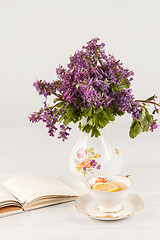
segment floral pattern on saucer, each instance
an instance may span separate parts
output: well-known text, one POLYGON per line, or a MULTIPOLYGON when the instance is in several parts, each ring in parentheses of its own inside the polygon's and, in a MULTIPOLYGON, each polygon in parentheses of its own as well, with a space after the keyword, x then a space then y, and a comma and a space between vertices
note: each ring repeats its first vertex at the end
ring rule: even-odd
POLYGON ((85 176, 88 173, 94 173, 95 168, 97 170, 99 170, 101 168, 101 164, 99 164, 98 159, 99 157, 100 159, 101 155, 97 153, 95 153, 95 151, 93 147, 89 149, 84 149, 83 147, 78 149, 76 154, 77 154, 76 158, 74 160, 75 166, 78 172, 80 172, 84 174, 85 176))
POLYGON ((78 211, 83 214, 92 218, 100 220, 118 220, 122 219, 127 218, 142 210, 144 208, 144 204, 140 196, 134 193, 129 193, 127 197, 122 203, 122 208, 120 211, 114 212, 107 212, 107 213, 99 211, 96 206, 97 206, 98 202, 92 198, 90 194, 83 195, 79 197, 75 200, 75 206, 78 211))

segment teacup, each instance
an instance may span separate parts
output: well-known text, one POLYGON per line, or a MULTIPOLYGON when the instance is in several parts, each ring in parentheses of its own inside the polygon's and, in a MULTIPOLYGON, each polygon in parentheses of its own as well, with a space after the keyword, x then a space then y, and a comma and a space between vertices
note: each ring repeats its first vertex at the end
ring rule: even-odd
POLYGON ((103 175, 101 176, 97 176, 89 179, 86 183, 87 187, 90 189, 90 193, 93 198, 100 204, 97 205, 97 209, 101 212, 116 212, 122 209, 122 202, 127 196, 133 183, 131 179, 128 178, 128 176, 124 177, 125 176, 113 175, 103 175), (93 186, 97 181, 98 183, 99 179, 106 179, 106 183, 108 180, 111 181, 116 182, 122 184, 126 186, 126 188, 119 191, 107 192, 109 191, 101 191, 94 189, 93 190, 93 186))

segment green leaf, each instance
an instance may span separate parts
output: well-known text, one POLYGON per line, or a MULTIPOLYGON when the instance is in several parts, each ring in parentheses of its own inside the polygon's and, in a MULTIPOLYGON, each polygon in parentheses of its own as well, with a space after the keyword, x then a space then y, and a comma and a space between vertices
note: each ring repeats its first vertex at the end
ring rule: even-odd
POLYGON ((97 128, 95 130, 95 136, 97 139, 100 135, 101 137, 101 134, 97 128))
POLYGON ((84 110, 84 108, 82 107, 80 109, 82 113, 84 110))
POLYGON ((82 128, 82 125, 80 121, 78 127, 81 131, 82 128))
POLYGON ((130 127, 129 135, 132 139, 133 138, 135 137, 134 128, 136 124, 136 120, 132 120, 132 123, 130 127))
POLYGON ((99 131, 96 127, 93 127, 92 130, 91 137, 94 137, 94 135, 97 139, 98 136, 102 136, 101 135, 99 131))
POLYGON ((96 112, 96 114, 98 114, 102 112, 103 111, 103 107, 101 105, 99 106, 98 107, 98 108, 96 112))
POLYGON ((149 129, 150 123, 153 123, 154 119, 153 121, 153 115, 150 115, 147 108, 143 108, 142 112, 141 112, 139 117, 139 121, 141 125, 142 129, 143 132, 147 132, 149 129))
POLYGON ((95 133, 95 131, 93 127, 91 134, 91 137, 94 137, 95 133))
POLYGON ((127 89, 131 86, 129 84, 125 84, 123 85, 122 85, 118 88, 123 89, 127 89))
POLYGON ((92 112, 92 107, 90 106, 88 107, 87 108, 84 112, 83 115, 84 117, 88 117, 91 116, 92 112))
POLYGON ((90 132, 91 128, 91 126, 87 124, 87 126, 86 124, 83 128, 82 126, 82 131, 88 133, 90 132))
POLYGON ((126 82, 126 79, 124 78, 122 78, 119 84, 120 85, 121 85, 126 82))
POLYGON ((138 120, 134 119, 132 122, 129 133, 129 135, 131 138, 135 138, 138 134, 140 134, 142 130, 140 122, 138 120))
POLYGON ((143 132, 147 132, 149 129, 149 122, 146 117, 141 121, 142 128, 143 130, 143 132))
POLYGON ((115 117, 112 113, 113 110, 109 107, 107 108, 106 108, 104 112, 106 117, 109 123, 109 121, 114 121, 115 119, 115 117))
POLYGON ((95 126, 97 129, 100 128, 104 128, 108 123, 111 119, 112 117, 112 115, 110 115, 110 118, 108 117, 107 116, 104 110, 102 111, 97 115, 97 114, 94 115, 93 120, 95 124, 95 126))
POLYGON ((121 75, 123 73, 119 72, 121 73, 116 73, 116 78, 118 79, 121 75))
POLYGON ((95 106, 92 106, 92 112, 95 113, 96 113, 95 106))
POLYGON ((87 123, 91 126, 94 126, 93 118, 88 119, 90 120, 87 119, 87 123))
POLYGON ((60 102, 57 107, 60 109, 62 109, 65 104, 65 102, 60 102))
POLYGON ((106 118, 100 118, 99 121, 100 126, 103 128, 107 125, 108 121, 106 118))
POLYGON ((95 125, 98 125, 99 121, 99 116, 96 114, 94 114, 93 117, 93 121, 95 125))
POLYGON ((143 108, 140 114, 139 115, 139 119, 140 121, 144 119, 146 112, 144 108, 143 108))
POLYGON ((149 123, 153 124, 154 118, 153 120, 153 115, 148 114, 146 117, 149 122, 149 123))
POLYGON ((151 101, 155 99, 155 95, 152 96, 145 100, 150 101, 151 101))

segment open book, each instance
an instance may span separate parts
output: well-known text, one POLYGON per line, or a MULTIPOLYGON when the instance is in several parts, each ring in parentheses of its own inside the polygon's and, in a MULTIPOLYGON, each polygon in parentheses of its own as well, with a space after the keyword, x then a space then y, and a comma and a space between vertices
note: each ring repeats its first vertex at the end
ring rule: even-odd
POLYGON ((60 178, 44 176, 19 176, 7 180, 0 185, 0 217, 12 214, 47 206, 59 203, 61 203, 75 200, 79 196, 83 194, 83 193, 70 183, 64 179, 60 178))

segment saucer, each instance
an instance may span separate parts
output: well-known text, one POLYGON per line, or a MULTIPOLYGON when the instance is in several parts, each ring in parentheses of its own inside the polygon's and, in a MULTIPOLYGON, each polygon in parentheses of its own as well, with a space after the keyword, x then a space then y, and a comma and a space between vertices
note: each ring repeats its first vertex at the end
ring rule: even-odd
POLYGON ((144 205, 142 199, 137 194, 133 193, 129 193, 127 197, 122 203, 122 208, 120 211, 116 212, 106 212, 108 213, 100 212, 97 208, 98 202, 92 198, 90 194, 88 194, 78 197, 75 201, 75 206, 78 211, 92 218, 102 220, 116 220, 123 219, 129 217, 138 212, 144 208, 144 205))

